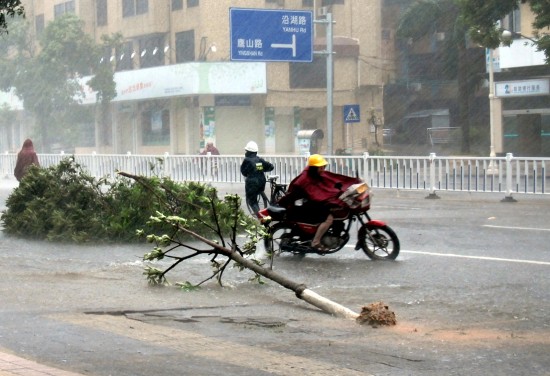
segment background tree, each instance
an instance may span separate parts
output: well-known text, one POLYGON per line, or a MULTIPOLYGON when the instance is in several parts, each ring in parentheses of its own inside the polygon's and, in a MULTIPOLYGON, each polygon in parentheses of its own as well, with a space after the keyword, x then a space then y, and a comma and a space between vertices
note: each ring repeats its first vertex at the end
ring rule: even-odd
MULTIPOLYGON (((88 81, 88 85, 97 92, 96 97, 96 121, 99 134, 98 140, 100 145, 99 146, 110 145, 112 137, 110 103, 116 96, 116 84, 114 81, 114 76, 116 65, 116 59, 112 64, 111 59, 104 59, 103 63, 98 64, 94 77, 88 81)), ((102 41, 102 50, 105 51, 115 52, 122 48, 123 42, 123 35, 118 32, 110 36, 104 35, 101 37, 102 41)))
POLYGON ((4 50, 11 52, 0 57, 0 79, 1 89, 6 91, 13 87, 18 97, 22 99, 25 109, 33 114, 37 123, 38 143, 43 151, 50 151, 53 144, 58 143, 66 147, 74 144, 74 140, 77 136, 77 122, 93 122, 93 111, 80 105, 84 93, 81 78, 85 76, 97 75, 92 88, 98 91, 98 100, 109 101, 114 97, 115 93, 112 69, 102 69, 100 62, 103 46, 97 45, 83 29, 83 22, 74 15, 68 14, 49 23, 40 36, 40 48, 38 54, 34 51, 31 37, 32 29, 26 21, 20 19, 15 23, 9 36, 2 41, 4 50))
POLYGON ((25 14, 23 5, 21 4, 20 0, 0 0, 0 34, 7 33, 8 31, 7 21, 7 17, 22 16, 25 14))
POLYGON ((544 52, 546 57, 546 63, 550 65, 550 33, 548 33, 548 27, 550 27, 550 2, 546 0, 486 0, 481 4, 476 0, 459 0, 462 21, 469 29, 469 34, 473 41, 487 48, 496 48, 502 43, 508 44, 511 43, 501 39, 501 31, 496 23, 518 8, 520 3, 528 3, 535 16, 533 26, 535 30, 534 43, 537 47, 537 49, 544 52))
POLYGON ((441 65, 445 66, 445 79, 456 79, 458 86, 458 120, 462 133, 461 149, 463 153, 470 153, 470 100, 479 80, 479 73, 473 70, 474 66, 470 62, 468 58, 467 31, 466 27, 459 18, 460 11, 457 0, 418 0, 413 3, 400 18, 397 33, 398 37, 415 41, 425 38, 431 38, 437 32, 445 32, 445 39, 441 51, 436 57, 441 65))

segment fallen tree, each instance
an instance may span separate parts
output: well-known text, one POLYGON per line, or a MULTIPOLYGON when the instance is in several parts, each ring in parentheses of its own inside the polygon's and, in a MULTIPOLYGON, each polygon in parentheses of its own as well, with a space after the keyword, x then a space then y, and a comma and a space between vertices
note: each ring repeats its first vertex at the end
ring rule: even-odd
MULTIPOLYGON (((144 260, 151 261, 171 258, 174 262, 165 271, 149 266, 145 273, 150 284, 158 285, 167 283, 166 274, 180 263, 200 255, 209 255, 211 264, 214 268, 214 274, 194 286, 187 281, 184 285, 188 288, 196 287, 213 278, 217 278, 219 284, 222 285, 222 275, 231 261, 235 262, 239 268, 254 271, 256 280, 261 281, 261 277, 265 277, 294 292, 298 298, 334 316, 357 320, 357 322, 371 324, 376 321, 371 309, 364 309, 361 314, 321 296, 308 288, 305 284, 292 281, 269 268, 264 267, 262 262, 254 257, 258 241, 266 235, 262 226, 249 218, 241 209, 241 198, 237 195, 225 195, 223 202, 214 193, 201 198, 207 201, 210 211, 200 210, 194 218, 184 218, 174 215, 167 215, 157 212, 155 216, 151 216, 150 222, 166 225, 172 229, 171 233, 159 235, 139 233, 147 238, 148 243, 156 243, 153 251, 144 255, 144 260), (231 215, 225 220, 230 222, 230 233, 227 242, 219 224, 218 214, 221 205, 229 205, 231 215), (190 229, 192 227, 196 228, 196 221, 204 223, 215 223, 211 228, 216 234, 215 239, 210 239, 190 229), (243 227, 248 235, 248 241, 241 245, 237 241, 238 230, 243 227), (191 243, 191 239, 203 244, 207 248, 201 248, 191 243), (184 250, 183 254, 177 254, 176 250, 184 250), (365 318, 365 311, 369 318, 365 318), (220 261, 220 256, 225 259, 220 261)), ((177 211, 177 206, 181 204, 189 205, 188 198, 179 197, 168 191, 163 197, 172 197, 172 203, 166 202, 168 211, 177 211)), ((123 176, 132 179, 146 187, 150 186, 148 179, 142 176, 138 176, 123 172, 118 173, 123 176)), ((164 190, 170 190, 165 185, 164 190)))

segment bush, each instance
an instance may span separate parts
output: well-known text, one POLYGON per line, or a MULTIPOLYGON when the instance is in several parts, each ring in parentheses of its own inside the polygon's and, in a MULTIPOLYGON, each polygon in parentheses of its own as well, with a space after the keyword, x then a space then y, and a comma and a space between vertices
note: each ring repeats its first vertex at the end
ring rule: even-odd
POLYGON ((191 182, 181 184, 166 178, 136 176, 138 181, 123 177, 97 179, 91 176, 72 158, 65 158, 58 165, 47 168, 31 166, 19 186, 11 193, 6 202, 7 209, 2 212, 1 220, 7 234, 23 237, 53 241, 85 242, 96 241, 137 241, 136 230, 142 230, 147 233, 165 233, 170 230, 166 224, 148 223, 150 218, 159 212, 191 219, 193 224, 193 230, 206 236, 229 229, 232 208, 226 202, 218 199, 216 189, 208 185, 191 182))

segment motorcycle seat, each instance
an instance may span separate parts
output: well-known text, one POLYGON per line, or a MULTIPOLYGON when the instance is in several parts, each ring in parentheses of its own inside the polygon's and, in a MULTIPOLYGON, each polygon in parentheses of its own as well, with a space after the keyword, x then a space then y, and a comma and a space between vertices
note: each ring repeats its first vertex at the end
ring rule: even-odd
POLYGON ((272 215, 282 214, 286 212, 286 208, 279 206, 270 206, 272 205, 268 206, 268 212, 272 215))

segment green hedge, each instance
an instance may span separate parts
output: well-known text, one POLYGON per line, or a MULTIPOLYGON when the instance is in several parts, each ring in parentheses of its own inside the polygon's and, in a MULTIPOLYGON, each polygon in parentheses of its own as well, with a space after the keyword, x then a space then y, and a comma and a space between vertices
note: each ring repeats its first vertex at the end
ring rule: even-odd
MULTIPOLYGON (((194 182, 178 183, 166 178, 141 176, 136 179, 121 177, 95 179, 70 157, 66 157, 57 165, 47 168, 31 166, 18 187, 13 190, 6 202, 7 209, 2 212, 1 220, 6 234, 22 237, 54 241, 74 242, 109 241, 123 242, 138 241, 136 230, 142 230, 148 234, 153 233, 162 234, 172 230, 157 223, 149 223, 149 218, 159 212, 169 215, 175 215, 190 220, 192 230, 205 236, 228 230, 235 212, 234 206, 217 196, 217 190, 211 186, 194 182)), ((152 171, 157 169, 152 166, 152 171)))

